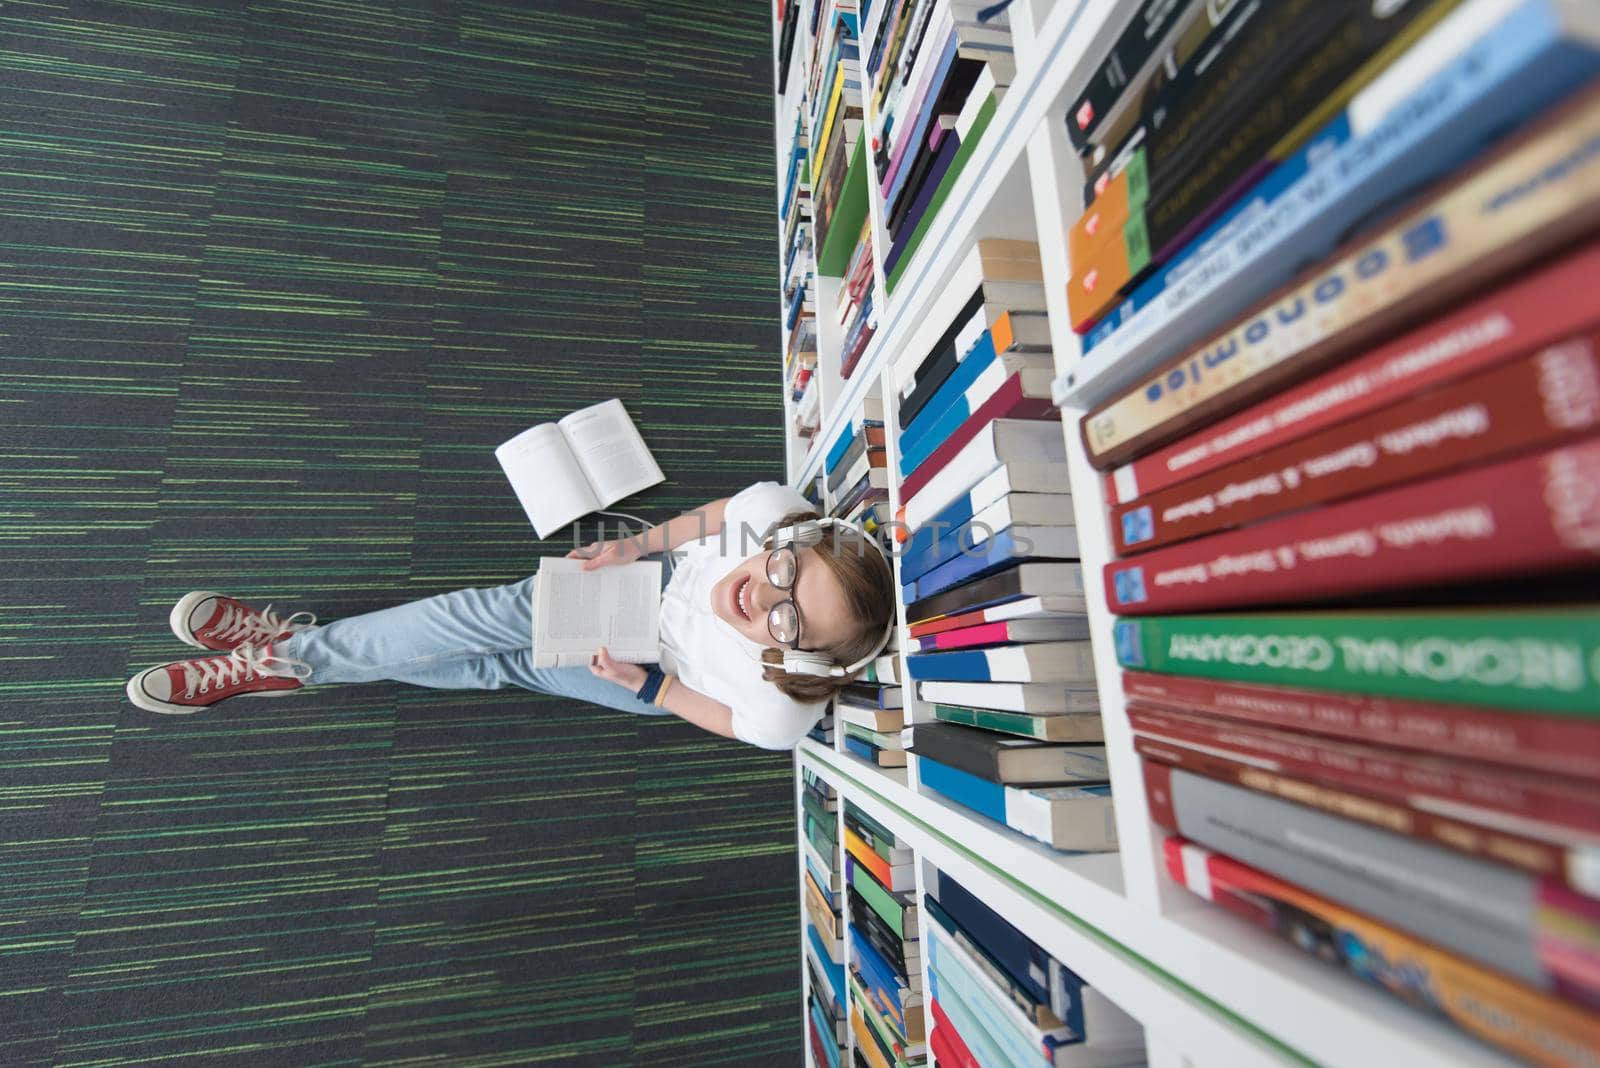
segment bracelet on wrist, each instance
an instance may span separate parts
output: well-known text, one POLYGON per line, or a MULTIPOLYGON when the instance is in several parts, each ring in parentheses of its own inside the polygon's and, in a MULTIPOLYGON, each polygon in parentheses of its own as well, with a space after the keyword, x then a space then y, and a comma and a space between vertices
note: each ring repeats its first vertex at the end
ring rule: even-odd
POLYGON ((647 670, 645 680, 636 692, 636 696, 647 703, 654 703, 664 681, 667 676, 661 670, 658 665, 651 665, 647 670))
POLYGON ((675 675, 669 673, 664 676, 664 680, 653 700, 653 704, 657 707, 664 707, 665 700, 675 680, 675 675))

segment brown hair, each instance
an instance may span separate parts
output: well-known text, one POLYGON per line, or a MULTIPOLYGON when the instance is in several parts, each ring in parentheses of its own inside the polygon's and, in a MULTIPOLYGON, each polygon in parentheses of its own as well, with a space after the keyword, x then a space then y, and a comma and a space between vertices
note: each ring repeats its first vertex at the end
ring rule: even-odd
MULTIPOLYGON (((872 653, 895 609, 893 575, 883 555, 863 543, 861 537, 847 528, 825 527, 820 541, 813 546, 840 583, 852 612, 862 625, 857 635, 846 642, 821 650, 845 667, 872 653)), ((823 677, 789 673, 784 670, 782 651, 770 648, 762 651, 763 677, 790 698, 803 703, 818 703, 829 699, 851 681, 852 677, 823 677)), ((778 530, 818 518, 814 513, 798 512, 784 516, 771 529, 778 530)))

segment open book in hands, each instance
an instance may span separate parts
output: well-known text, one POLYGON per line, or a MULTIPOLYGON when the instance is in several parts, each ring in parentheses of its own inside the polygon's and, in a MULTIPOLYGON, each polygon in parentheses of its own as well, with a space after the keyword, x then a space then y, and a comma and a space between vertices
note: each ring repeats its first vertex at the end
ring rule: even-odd
POLYGON ((572 522, 664 480, 664 476, 619 399, 612 399, 571 413, 555 423, 538 424, 499 446, 494 452, 541 540, 572 522))
POLYGON ((614 660, 630 663, 653 663, 659 661, 659 619, 662 564, 658 561, 644 561, 583 571, 584 560, 542 557, 533 590, 532 631, 533 664, 536 668, 586 666, 602 645, 614 660))

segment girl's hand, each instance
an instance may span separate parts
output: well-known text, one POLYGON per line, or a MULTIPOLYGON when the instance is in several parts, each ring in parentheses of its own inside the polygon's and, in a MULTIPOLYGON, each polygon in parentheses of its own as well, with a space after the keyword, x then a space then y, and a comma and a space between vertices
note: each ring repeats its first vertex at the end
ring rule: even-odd
POLYGON ((589 665, 590 672, 598 677, 622 686, 631 692, 637 692, 644 683, 647 675, 646 669, 638 664, 622 663, 612 659, 605 647, 601 647, 589 665))
POLYGON ((642 555, 640 543, 632 538, 593 542, 566 554, 566 559, 584 559, 583 570, 589 571, 608 566, 627 563, 637 560, 642 555))

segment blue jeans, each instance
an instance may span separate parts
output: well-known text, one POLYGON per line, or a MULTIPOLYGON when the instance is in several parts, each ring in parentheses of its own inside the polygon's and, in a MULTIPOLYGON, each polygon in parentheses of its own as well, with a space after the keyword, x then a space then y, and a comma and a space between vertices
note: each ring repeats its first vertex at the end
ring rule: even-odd
POLYGON ((307 685, 390 680, 439 689, 498 689, 509 685, 634 713, 652 715, 671 714, 638 698, 631 690, 593 675, 587 667, 536 668, 531 665, 531 578, 500 587, 464 589, 307 629, 274 646, 274 656, 304 662, 312 670, 307 685))

